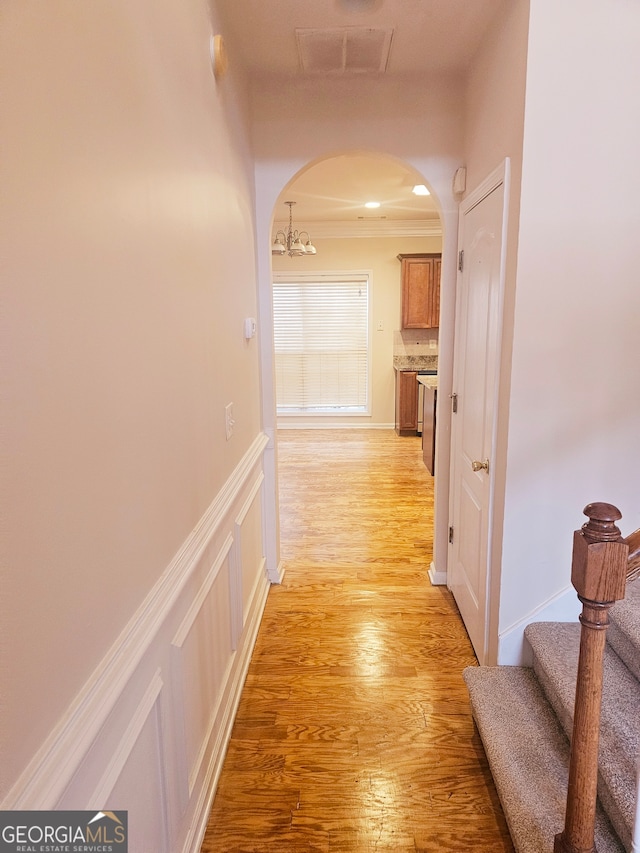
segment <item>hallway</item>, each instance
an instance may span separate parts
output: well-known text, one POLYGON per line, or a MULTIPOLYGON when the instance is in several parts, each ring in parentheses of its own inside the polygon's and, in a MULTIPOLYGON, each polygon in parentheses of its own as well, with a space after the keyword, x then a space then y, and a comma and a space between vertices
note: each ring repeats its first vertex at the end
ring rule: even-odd
POLYGON ((484 851, 508 853, 513 850, 478 735, 474 729, 461 670, 476 661, 449 591, 429 584, 427 572, 431 559, 433 480, 422 463, 419 439, 397 438, 392 431, 279 431, 279 453, 282 557, 286 571, 282 586, 271 588, 201 853, 301 853, 308 850, 334 853, 484 851))

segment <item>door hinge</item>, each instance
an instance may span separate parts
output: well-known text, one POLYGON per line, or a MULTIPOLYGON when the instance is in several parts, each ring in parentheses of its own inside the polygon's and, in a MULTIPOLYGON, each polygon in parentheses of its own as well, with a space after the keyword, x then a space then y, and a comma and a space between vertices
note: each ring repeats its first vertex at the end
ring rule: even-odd
POLYGON ((457 413, 458 409, 458 396, 455 392, 450 395, 450 397, 452 401, 452 411, 453 413, 457 413))
POLYGON ((459 252, 458 263, 458 269, 459 271, 463 271, 464 259, 464 250, 460 250, 459 252))
POLYGON ((448 540, 450 544, 452 544, 454 540, 454 530, 453 526, 449 526, 449 538, 448 540))

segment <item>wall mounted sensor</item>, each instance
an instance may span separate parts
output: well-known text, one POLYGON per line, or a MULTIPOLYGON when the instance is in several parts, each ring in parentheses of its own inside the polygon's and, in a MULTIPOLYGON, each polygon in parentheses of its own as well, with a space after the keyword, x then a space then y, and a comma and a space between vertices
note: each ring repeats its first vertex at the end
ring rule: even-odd
POLYGON ((466 186, 466 167, 461 167, 456 170, 453 179, 453 194, 461 194, 465 192, 466 186))
POLYGON ((256 332, 257 326, 255 318, 246 318, 244 321, 244 336, 246 340, 249 340, 255 336, 256 332))

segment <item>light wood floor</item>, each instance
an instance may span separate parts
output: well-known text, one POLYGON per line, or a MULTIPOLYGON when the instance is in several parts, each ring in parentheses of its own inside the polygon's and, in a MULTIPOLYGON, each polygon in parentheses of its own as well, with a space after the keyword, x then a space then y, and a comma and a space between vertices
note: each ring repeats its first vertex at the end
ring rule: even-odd
POLYGON ((271 589, 201 853, 372 853, 471 851, 475 853, 507 853, 513 849, 471 713, 461 671, 476 660, 452 599, 445 587, 432 587, 426 575, 432 556, 433 480, 422 463, 419 438, 397 438, 392 431, 308 431, 279 431, 279 445, 282 554, 286 571, 283 585, 271 589))

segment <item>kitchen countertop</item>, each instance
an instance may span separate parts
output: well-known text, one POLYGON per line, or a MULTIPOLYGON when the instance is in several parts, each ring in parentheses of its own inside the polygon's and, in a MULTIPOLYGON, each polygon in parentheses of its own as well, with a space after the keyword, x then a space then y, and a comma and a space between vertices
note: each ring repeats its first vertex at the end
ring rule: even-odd
POLYGON ((431 356, 417 355, 410 355, 406 356, 393 356, 393 367, 397 370, 406 370, 410 371, 427 370, 437 370, 438 364, 438 355, 431 356))
POLYGON ((422 384, 427 388, 431 390, 437 390, 438 386, 438 379, 437 375, 417 375, 417 381, 422 384))

